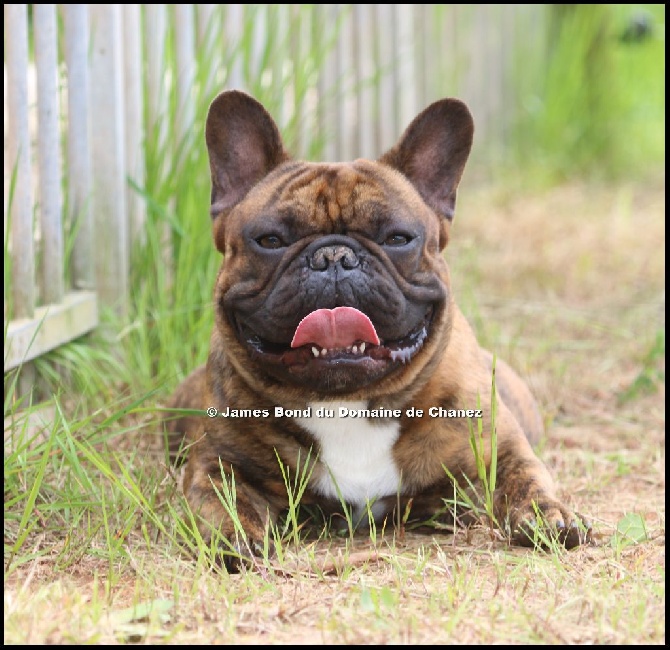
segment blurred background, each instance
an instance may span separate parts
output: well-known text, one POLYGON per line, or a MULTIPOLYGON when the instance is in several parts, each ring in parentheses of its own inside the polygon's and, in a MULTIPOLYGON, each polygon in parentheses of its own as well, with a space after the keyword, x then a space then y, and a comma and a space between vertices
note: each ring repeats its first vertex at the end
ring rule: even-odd
POLYGON ((5 396, 26 395, 40 384, 48 395, 72 386, 82 395, 169 389, 205 356, 212 322, 211 291, 220 260, 211 242, 208 212, 210 181, 202 128, 209 103, 222 89, 243 88, 265 104, 280 126, 288 148, 297 156, 317 161, 377 157, 393 144, 413 117, 429 103, 449 95, 467 101, 477 126, 473 153, 462 184, 462 194, 477 188, 508 186, 527 192, 580 180, 614 186, 625 182, 664 184, 665 128, 665 5, 630 4, 578 5, 241 5, 108 5, 5 5, 5 193, 5 396))

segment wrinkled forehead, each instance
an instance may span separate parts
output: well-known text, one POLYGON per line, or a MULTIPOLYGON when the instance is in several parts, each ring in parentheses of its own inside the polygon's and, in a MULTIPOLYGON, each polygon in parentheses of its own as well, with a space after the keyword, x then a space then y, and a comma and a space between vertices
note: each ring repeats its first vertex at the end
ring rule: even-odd
POLYGON ((332 232, 345 230, 365 219, 369 222, 404 213, 415 215, 428 209, 410 182, 400 173, 385 165, 362 159, 348 163, 318 163, 292 162, 285 164, 270 174, 250 192, 249 197, 256 206, 263 205, 262 211, 272 210, 274 214, 298 217, 332 232))

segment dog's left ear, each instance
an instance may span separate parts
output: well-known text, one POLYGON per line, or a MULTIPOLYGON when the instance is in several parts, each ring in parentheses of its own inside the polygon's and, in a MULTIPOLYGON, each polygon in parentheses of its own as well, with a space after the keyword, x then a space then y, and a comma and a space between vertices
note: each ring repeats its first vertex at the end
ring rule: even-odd
POLYGON ((472 145, 474 125, 470 111, 464 103, 456 99, 443 99, 430 105, 412 121, 396 145, 378 160, 396 169, 405 175, 412 183, 426 203, 437 213, 451 222, 454 215, 457 190, 472 145))

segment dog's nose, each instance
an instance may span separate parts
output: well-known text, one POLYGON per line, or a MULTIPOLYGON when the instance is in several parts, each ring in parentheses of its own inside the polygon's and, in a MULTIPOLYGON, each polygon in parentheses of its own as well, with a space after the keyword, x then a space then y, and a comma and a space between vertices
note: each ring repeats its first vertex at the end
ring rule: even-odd
POLYGON ((324 246, 316 250, 311 257, 309 261, 309 265, 312 270, 319 271, 326 271, 330 266, 339 264, 343 269, 348 270, 356 268, 359 264, 359 260, 356 254, 350 247, 343 245, 333 245, 329 246, 324 246))

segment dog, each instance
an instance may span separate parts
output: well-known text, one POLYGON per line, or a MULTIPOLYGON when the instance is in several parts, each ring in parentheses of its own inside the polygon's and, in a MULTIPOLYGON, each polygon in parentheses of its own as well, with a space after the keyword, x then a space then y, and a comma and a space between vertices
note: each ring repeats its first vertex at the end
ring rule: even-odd
POLYGON ((269 112, 249 94, 233 90, 218 94, 208 110, 205 133, 211 172, 211 212, 213 240, 223 259, 214 288, 215 320, 207 363, 182 381, 166 408, 189 410, 166 421, 171 451, 188 446, 183 489, 206 542, 218 530, 232 549, 225 565, 259 553, 268 529, 289 506, 285 477, 306 477, 300 505, 315 506, 332 515, 348 508, 353 521, 397 521, 399 513, 410 521, 452 516, 455 486, 474 486, 481 477, 471 441, 481 427, 483 443, 479 460, 489 472, 495 451, 494 515, 513 544, 536 545, 539 529, 569 549, 590 540, 590 524, 559 501, 548 470, 530 447, 543 435, 543 421, 530 390, 510 366, 479 347, 473 332, 455 302, 443 252, 450 235, 458 186, 472 146, 474 125, 466 104, 450 97, 431 104, 412 121, 396 145, 378 159, 339 163, 317 163, 292 160, 269 112), (235 517, 223 495, 234 486, 235 517), (496 446, 492 447, 491 417, 495 418, 496 446))

